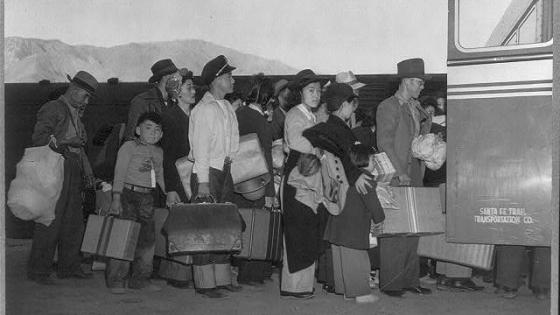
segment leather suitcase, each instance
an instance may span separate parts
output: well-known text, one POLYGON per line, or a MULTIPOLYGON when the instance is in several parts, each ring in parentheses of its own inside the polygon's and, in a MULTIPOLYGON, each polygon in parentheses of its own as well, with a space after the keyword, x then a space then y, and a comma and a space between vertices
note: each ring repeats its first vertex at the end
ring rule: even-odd
POLYGON ((420 237, 418 248, 418 255, 458 264, 487 270, 491 270, 493 266, 492 263, 495 245, 485 244, 470 244, 448 243, 445 239, 445 234, 433 235, 420 237))
POLYGON ((445 220, 442 210, 440 192, 439 188, 421 187, 391 187, 392 195, 399 205, 399 209, 394 209, 384 208, 385 218, 382 236, 395 235, 421 235, 440 234, 445 232, 444 226, 445 220))
POLYGON ((110 216, 92 215, 89 216, 81 248, 81 251, 102 256, 131 261, 134 260, 134 256, 139 235, 140 229, 140 223, 130 220, 121 219, 110 216))
POLYGON ((240 251, 242 247, 242 221, 235 204, 227 203, 200 203, 198 204, 180 204, 174 205, 170 208, 169 215, 163 226, 163 230, 167 237, 167 251, 168 255, 174 255, 193 254, 217 252, 231 252, 240 251))
POLYGON ((192 264, 192 255, 169 256, 167 252, 167 241, 166 236, 163 232, 163 226, 169 214, 169 210, 165 208, 155 208, 154 212, 155 232, 155 251, 154 255, 162 258, 183 264, 192 264))
POLYGON ((282 237, 281 214, 280 209, 275 209, 271 211, 259 208, 242 208, 238 210, 247 226, 246 230, 243 233, 243 247, 241 251, 237 256, 243 258, 259 260, 281 261, 282 257, 282 237))

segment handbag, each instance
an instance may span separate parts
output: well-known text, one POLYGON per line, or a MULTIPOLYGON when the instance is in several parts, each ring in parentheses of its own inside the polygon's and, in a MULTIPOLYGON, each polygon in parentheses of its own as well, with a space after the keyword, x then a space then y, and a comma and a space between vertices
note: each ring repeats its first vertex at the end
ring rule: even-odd
POLYGON ((267 163, 257 135, 256 133, 251 133, 240 137, 239 142, 239 149, 236 155, 232 158, 231 169, 231 174, 234 185, 262 175, 269 172, 267 163))
POLYGON ((55 208, 62 189, 64 178, 64 159, 62 155, 52 150, 50 146, 51 142, 55 142, 54 137, 52 137, 48 144, 44 146, 26 148, 22 158, 17 165, 16 178, 11 182, 7 195, 7 205, 15 216, 23 220, 31 220, 49 226, 55 217, 55 208))

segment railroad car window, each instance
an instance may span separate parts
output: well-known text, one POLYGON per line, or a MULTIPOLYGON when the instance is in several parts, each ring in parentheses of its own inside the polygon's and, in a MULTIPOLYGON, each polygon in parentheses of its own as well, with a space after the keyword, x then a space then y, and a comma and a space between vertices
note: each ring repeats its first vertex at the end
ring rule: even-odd
POLYGON ((465 49, 474 48, 531 45, 548 42, 552 37, 552 0, 456 0, 456 21, 458 44, 465 49))

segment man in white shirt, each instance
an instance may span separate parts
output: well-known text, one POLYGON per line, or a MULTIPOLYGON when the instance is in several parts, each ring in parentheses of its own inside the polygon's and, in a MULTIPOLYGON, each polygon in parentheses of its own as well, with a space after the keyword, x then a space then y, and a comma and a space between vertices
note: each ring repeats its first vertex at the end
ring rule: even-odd
MULTIPOLYGON (((225 57, 221 55, 206 63, 202 71, 201 78, 204 84, 209 85, 209 90, 192 110, 189 123, 189 141, 191 145, 190 155, 194 161, 191 185, 194 199, 205 199, 212 196, 216 202, 232 202, 233 196, 233 182, 230 171, 231 159, 239 149, 239 132, 236 115, 230 103, 223 98, 227 94, 233 92, 234 80, 231 73, 236 68, 229 65, 225 57)), ((240 287, 232 285, 232 279, 228 254, 202 254, 193 256, 193 266, 196 292, 214 298, 224 297, 223 289, 232 292, 238 291, 240 287)))

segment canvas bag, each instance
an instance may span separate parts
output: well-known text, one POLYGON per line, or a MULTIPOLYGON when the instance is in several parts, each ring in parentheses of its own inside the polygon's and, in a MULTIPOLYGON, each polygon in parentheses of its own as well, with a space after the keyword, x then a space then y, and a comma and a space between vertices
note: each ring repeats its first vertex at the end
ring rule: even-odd
POLYGON ((23 157, 17 165, 16 178, 11 182, 7 196, 7 205, 15 216, 23 220, 31 220, 49 226, 55 217, 55 208, 62 189, 64 177, 64 159, 62 155, 52 150, 49 145, 51 142, 44 146, 26 148, 23 157))
POLYGON ((239 149, 236 155, 232 158, 231 173, 234 185, 262 175, 269 172, 267 163, 257 135, 256 133, 251 133, 240 137, 239 142, 239 149))

